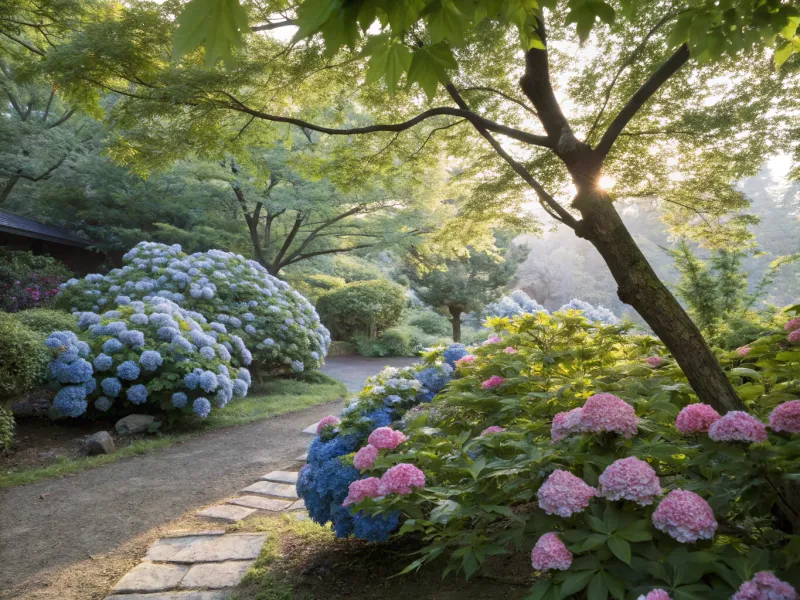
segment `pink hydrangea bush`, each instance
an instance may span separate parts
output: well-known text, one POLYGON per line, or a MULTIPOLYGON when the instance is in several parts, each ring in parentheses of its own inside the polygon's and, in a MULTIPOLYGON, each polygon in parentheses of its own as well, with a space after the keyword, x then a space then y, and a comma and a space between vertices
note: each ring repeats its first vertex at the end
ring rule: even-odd
POLYGON ((570 435, 582 432, 582 417, 583 409, 580 407, 570 411, 557 413, 554 417, 551 427, 551 438, 553 442, 557 442, 570 435))
POLYGON ((538 539, 531 553, 531 563, 533 568, 539 571, 558 570, 563 571, 569 569, 572 563, 573 556, 556 534, 551 532, 543 535, 538 539))
POLYGON ((632 501, 643 506, 652 504, 657 496, 662 493, 660 481, 652 467, 646 462, 635 457, 629 457, 616 461, 607 467, 599 477, 598 495, 611 500, 618 500, 623 499, 632 501))
POLYGON ((697 403, 688 405, 681 410, 676 419, 675 425, 677 430, 682 433, 686 434, 707 433, 711 425, 720 419, 719 413, 709 405, 701 403, 697 403))
POLYGON ((499 336, 495 335, 490 335, 482 344, 483 347, 493 344, 499 343, 501 340, 499 336))
POLYGON ((795 589, 789 584, 780 580, 773 574, 767 571, 762 571, 755 574, 755 576, 750 580, 741 584, 737 592, 731 598, 731 600, 797 600, 798 595, 795 589))
POLYGON ((406 440, 406 436, 402 432, 394 430, 389 427, 380 427, 371 432, 368 438, 368 444, 377 449, 393 449, 406 440))
POLYGON ((407 495, 413 492, 413 488, 423 488, 425 484, 425 477, 423 472, 415 466, 407 463, 400 463, 387 470, 382 476, 380 480, 379 495, 384 496, 391 494, 407 495))
POLYGON ((481 387, 486 390, 489 389, 493 389, 500 386, 505 380, 504 378, 496 375, 489 378, 481 383, 481 387))
POLYGON ((583 430, 589 432, 614 432, 629 438, 637 433, 637 419, 633 407, 613 394, 601 393, 589 397, 583 407, 581 422, 583 430))
POLYGON ((357 503, 368 497, 373 498, 379 497, 380 481, 376 476, 364 479, 358 480, 351 482, 348 489, 348 494, 343 503, 343 507, 352 504, 357 503))
POLYGON ((708 430, 708 434, 711 439, 718 442, 739 441, 757 443, 765 441, 767 436, 765 425, 744 411, 731 411, 712 424, 708 430))
POLYGON ((792 344, 800 344, 800 329, 797 329, 790 332, 787 337, 787 341, 792 344))
POLYGON ((656 369, 660 367, 664 361, 661 357, 657 356, 650 356, 645 359, 646 365, 652 369, 656 369))
POLYGON ((552 473, 538 491, 538 505, 547 514, 554 514, 565 518, 583 511, 588 507, 590 499, 597 495, 597 490, 569 472, 558 469, 552 473))
POLYGON ((511 346, 507 346, 503 351, 504 353, 509 354, 514 354, 518 351, 513 347, 511 346))
POLYGON ((791 400, 783 403, 774 408, 769 417, 769 424, 771 429, 777 432, 800 433, 800 400, 791 400))
POLYGON ((490 426, 483 430, 480 435, 481 437, 496 433, 498 433, 506 431, 506 429, 502 427, 498 426, 490 426))
POLYGON ((712 539, 718 525, 711 508, 705 500, 695 493, 687 490, 676 489, 670 492, 660 503, 652 515, 652 522, 655 528, 666 533, 681 543, 693 543, 700 539, 712 539))
POLYGON ((672 600, 666 591, 662 589, 655 589, 651 591, 646 595, 639 596, 637 600, 672 600))
POLYGON ((749 346, 745 345, 736 349, 735 351, 738 357, 743 358, 747 356, 750 353, 751 349, 749 346))
POLYGON ((361 470, 367 469, 371 467, 377 457, 379 450, 375 446, 368 444, 356 452, 353 458, 353 464, 356 469, 361 470))
POLYGON ((316 434, 319 435, 323 431, 325 427, 330 426, 334 426, 339 425, 340 419, 335 416, 330 415, 325 417, 324 417, 318 422, 316 430, 316 434))
POLYGON ((467 355, 455 361, 455 367, 464 367, 473 363, 476 357, 473 355, 467 355))
POLYGON ((800 316, 791 319, 785 323, 784 328, 785 332, 792 332, 800 329, 800 316))

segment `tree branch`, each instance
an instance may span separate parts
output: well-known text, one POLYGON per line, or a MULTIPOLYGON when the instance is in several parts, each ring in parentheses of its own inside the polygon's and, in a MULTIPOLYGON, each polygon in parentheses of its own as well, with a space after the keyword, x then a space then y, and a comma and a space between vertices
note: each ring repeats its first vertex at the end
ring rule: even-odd
MULTIPOLYGON (((511 157, 489 132, 476 126, 477 130, 489 143, 494 149, 529 186, 534 189, 541 205, 552 217, 573 229, 578 225, 575 218, 555 200, 527 170, 524 166, 511 157)), ((448 83, 445 87, 456 103, 460 106, 466 107, 466 103, 452 84, 448 83)))
POLYGON ((36 177, 26 175, 19 173, 18 176, 33 182, 37 182, 49 178, 50 174, 62 165, 68 155, 68 153, 60 158, 54 165, 49 168, 43 173, 36 177))
POLYGON ((294 21, 290 19, 287 19, 282 21, 270 22, 265 24, 252 26, 251 28, 251 32, 267 31, 289 26, 295 25, 294 21))
POLYGON ((690 56, 688 47, 684 43, 667 59, 633 95, 610 124, 594 151, 597 157, 601 161, 605 158, 615 141, 625 127, 641 108, 658 90, 663 84, 687 62, 690 56))
POLYGON ((392 124, 378 124, 362 127, 338 129, 320 126, 297 118, 272 115, 250 108, 227 92, 220 90, 221 93, 229 98, 233 104, 226 104, 230 108, 269 121, 287 123, 330 135, 344 135, 363 134, 386 131, 399 132, 409 129, 429 118, 442 115, 461 117, 492 132, 501 134, 524 143, 549 148, 553 147, 547 136, 536 135, 499 124, 479 116, 471 111, 449 107, 439 107, 427 110, 404 122, 392 124))
POLYGON ((286 265, 282 264, 282 260, 289 247, 294 240, 305 218, 305 217, 302 213, 298 213, 292 228, 288 234, 283 244, 275 258, 274 261, 276 272, 286 265))
POLYGON ((632 65, 635 60, 644 49, 648 41, 655 33, 660 28, 679 13, 674 12, 666 15, 659 20, 648 32, 630 55, 619 68, 615 74, 605 92, 603 103, 586 137, 587 142, 590 140, 602 117, 609 101, 613 89, 618 79, 627 68, 632 65))
POLYGON ((337 248, 307 253, 299 255, 292 260, 286 262, 283 266, 301 261, 302 260, 316 256, 328 254, 348 252, 359 249, 374 247, 378 245, 378 243, 373 244, 362 244, 344 248, 337 248))
POLYGON ((46 53, 25 41, 18 39, 7 33, 1 30, 0 29, 0 34, 1 34, 15 42, 21 45, 30 51, 40 56, 45 57, 46 53))
POLYGON ((416 157, 423 149, 428 142, 437 131, 445 130, 451 128, 460 124, 466 121, 466 119, 461 119, 447 125, 438 127, 431 130, 428 135, 424 141, 417 150, 412 153, 405 162, 408 162, 416 157))
POLYGON ((52 88, 45 108, 45 110, 42 119, 42 123, 46 123, 54 96, 54 91, 52 88))
POLYGON ((71 109, 66 112, 58 119, 46 127, 49 129, 57 127, 65 122, 73 115, 75 111, 74 109, 71 109))
POLYGON ((312 230, 301 244, 298 249, 293 252, 288 258, 285 264, 289 264, 292 262, 292 258, 302 253, 303 250, 308 246, 311 241, 316 238, 318 233, 324 229, 348 217, 361 212, 365 209, 363 205, 357 205, 349 210, 323 222, 313 230, 312 230))
POLYGON ((483 91, 493 93, 502 97, 511 102, 516 104, 531 114, 538 118, 539 116, 535 109, 530 107, 522 101, 493 87, 483 86, 471 86, 473 87, 463 88, 458 91, 462 94, 471 91, 483 91))

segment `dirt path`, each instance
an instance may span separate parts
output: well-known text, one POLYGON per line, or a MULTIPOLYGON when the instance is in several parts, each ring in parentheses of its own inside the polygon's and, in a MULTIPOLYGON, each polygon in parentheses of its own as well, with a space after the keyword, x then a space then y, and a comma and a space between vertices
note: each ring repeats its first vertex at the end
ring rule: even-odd
POLYGON ((339 356, 326 358, 326 364, 320 371, 344 383, 348 391, 353 392, 360 391, 365 380, 369 377, 379 372, 383 367, 388 366, 400 368, 416 363, 420 359, 403 357, 389 358, 370 358, 358 356, 339 356))
MULTIPOLYGON (((148 539, 151 532, 191 510, 226 498, 267 472, 290 465, 306 448, 311 438, 300 431, 327 414, 338 414, 344 403, 334 402, 249 425, 207 433, 165 449, 67 477, 0 491, 0 598, 68 597, 68 594, 51 596, 61 585, 70 567, 128 547, 122 554, 138 553, 138 545, 130 550, 132 539, 148 539)), ((89 598, 95 595, 78 593, 75 598, 89 598)))

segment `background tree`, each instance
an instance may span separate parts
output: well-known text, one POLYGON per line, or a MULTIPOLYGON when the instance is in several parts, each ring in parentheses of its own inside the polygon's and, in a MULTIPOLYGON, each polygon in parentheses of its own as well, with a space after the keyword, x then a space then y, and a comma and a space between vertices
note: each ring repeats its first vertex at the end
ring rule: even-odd
POLYGON ((502 295, 528 251, 525 247, 502 244, 496 253, 483 252, 468 248, 462 256, 444 259, 415 251, 409 252, 400 270, 420 300, 447 315, 451 323, 453 342, 461 342, 461 323, 463 314, 479 310, 502 295))

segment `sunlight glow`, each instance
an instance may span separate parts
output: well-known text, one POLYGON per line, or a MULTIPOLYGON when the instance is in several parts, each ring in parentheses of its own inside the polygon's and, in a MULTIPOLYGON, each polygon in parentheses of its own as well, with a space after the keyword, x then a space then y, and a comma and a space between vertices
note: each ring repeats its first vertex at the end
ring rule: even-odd
POLYGON ((611 190, 614 186, 616 182, 614 178, 607 175, 602 175, 598 181, 598 188, 605 190, 611 190))

